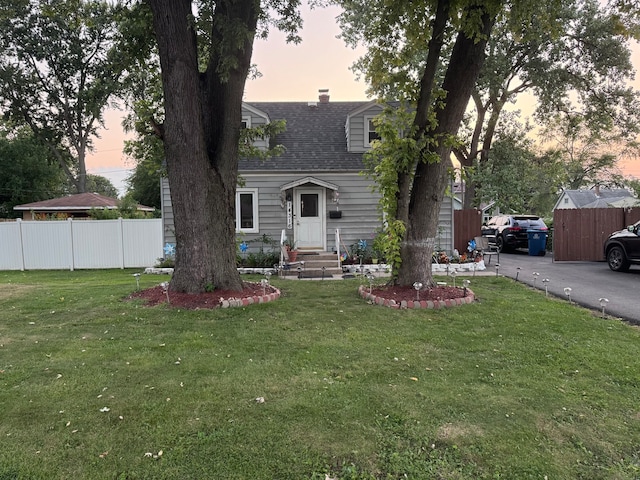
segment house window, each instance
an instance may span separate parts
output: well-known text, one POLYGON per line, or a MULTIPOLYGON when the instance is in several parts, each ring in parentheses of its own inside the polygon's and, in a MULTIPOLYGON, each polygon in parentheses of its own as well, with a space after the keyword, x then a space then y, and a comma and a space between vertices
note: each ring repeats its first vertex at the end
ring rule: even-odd
POLYGON ((568 204, 569 203, 569 199, 567 198, 564 199, 564 204, 568 204))
POLYGON ((374 140, 380 140, 380 136, 377 132, 373 120, 376 117, 372 116, 365 116, 364 119, 365 127, 365 131, 364 146, 369 147, 374 140))
POLYGON ((244 129, 251 128, 251 117, 249 116, 244 116, 242 117, 241 128, 244 129))
POLYGON ((236 231, 248 233, 258 233, 259 229, 258 220, 258 189, 242 189, 237 189, 236 196, 236 231))

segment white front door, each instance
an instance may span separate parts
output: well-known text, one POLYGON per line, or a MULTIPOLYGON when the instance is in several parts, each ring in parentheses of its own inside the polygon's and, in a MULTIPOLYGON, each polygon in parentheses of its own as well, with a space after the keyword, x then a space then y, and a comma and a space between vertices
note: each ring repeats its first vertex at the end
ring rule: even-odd
POLYGON ((319 250, 325 250, 325 221, 326 211, 325 188, 297 188, 295 191, 295 206, 294 235, 297 247, 298 249, 319 250))

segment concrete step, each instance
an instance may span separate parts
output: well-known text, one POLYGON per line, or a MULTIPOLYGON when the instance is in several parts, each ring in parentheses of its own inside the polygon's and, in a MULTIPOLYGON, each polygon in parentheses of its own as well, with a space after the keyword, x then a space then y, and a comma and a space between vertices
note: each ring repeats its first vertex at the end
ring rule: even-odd
POLYGON ((286 278, 298 278, 305 279, 303 278, 326 279, 338 278, 342 275, 342 271, 337 269, 329 270, 325 269, 324 271, 320 270, 302 270, 293 269, 289 270, 283 270, 281 273, 282 276, 286 278))
POLYGON ((280 274, 286 277, 309 278, 332 278, 333 276, 342 275, 342 269, 338 267, 337 255, 330 252, 309 252, 299 251, 295 262, 289 268, 282 271, 280 274))
POLYGON ((297 262, 301 262, 304 261, 304 268, 307 270, 321 270, 324 266, 325 270, 335 268, 337 272, 341 271, 338 267, 338 263, 337 254, 323 252, 319 253, 308 253, 298 252, 297 262))

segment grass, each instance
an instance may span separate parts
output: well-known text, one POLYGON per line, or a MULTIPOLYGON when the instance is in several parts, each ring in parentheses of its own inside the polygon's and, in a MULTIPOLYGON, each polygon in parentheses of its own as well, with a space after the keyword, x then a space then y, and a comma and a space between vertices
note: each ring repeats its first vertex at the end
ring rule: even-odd
MULTIPOLYGON (((443 310, 393 310, 367 304, 356 295, 356 281, 317 282, 273 281, 284 292, 280 301, 239 309, 182 311, 121 301, 136 288, 130 271, 0 272, 0 479, 326 479, 489 479, 640 479, 640 330, 614 319, 606 319, 503 278, 477 277, 471 286, 480 300, 476 304, 443 310)), ((155 276, 141 276, 142 288, 165 280, 155 276)))

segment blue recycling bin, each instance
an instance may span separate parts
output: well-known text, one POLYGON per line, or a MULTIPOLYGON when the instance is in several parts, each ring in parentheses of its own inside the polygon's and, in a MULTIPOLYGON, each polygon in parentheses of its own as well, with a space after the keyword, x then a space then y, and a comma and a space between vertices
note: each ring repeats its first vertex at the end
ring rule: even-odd
POLYGON ((527 230, 528 238, 528 248, 529 256, 544 256, 546 252, 547 231, 534 229, 529 229, 531 230, 527 230))

